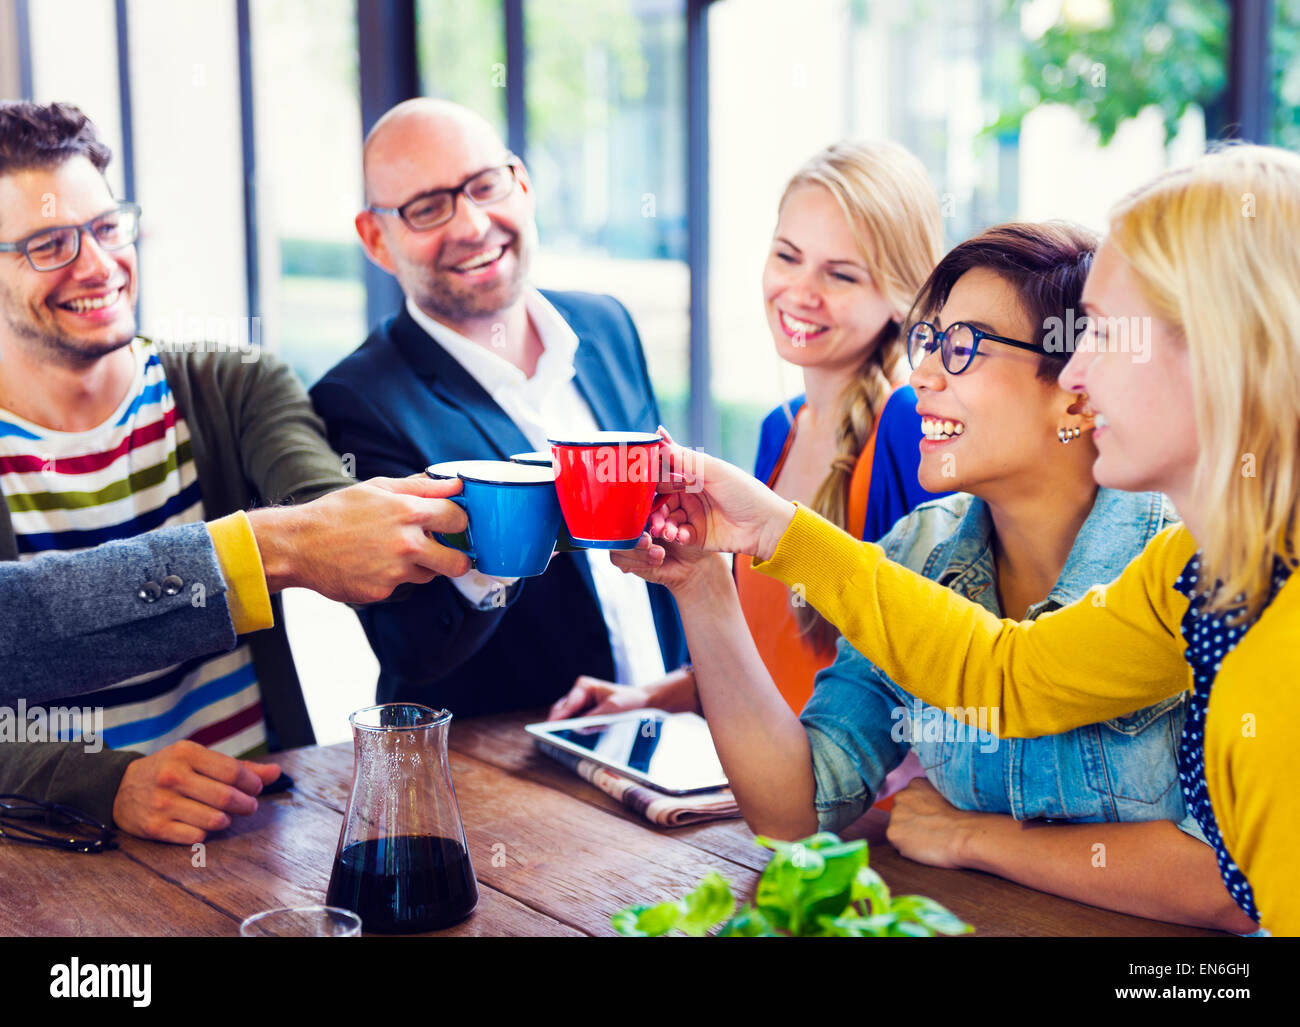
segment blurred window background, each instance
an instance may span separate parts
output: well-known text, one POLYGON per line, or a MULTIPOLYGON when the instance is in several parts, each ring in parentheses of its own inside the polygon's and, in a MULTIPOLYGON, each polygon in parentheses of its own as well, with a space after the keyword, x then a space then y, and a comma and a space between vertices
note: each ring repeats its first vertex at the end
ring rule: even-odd
POLYGON ((805 0, 796 6, 777 0, 718 0, 709 9, 710 312, 711 393, 721 413, 726 455, 737 462, 752 460, 758 419, 782 399, 802 391, 799 370, 776 359, 762 307, 760 277, 784 184, 802 162, 839 137, 891 138, 910 148, 926 165, 940 199, 947 247, 1006 220, 1064 218, 1104 230, 1107 211, 1126 191, 1205 148, 1205 103, 1217 97, 1225 82, 1225 5, 1127 0, 1038 0, 1015 4, 993 0, 805 0), (1171 52, 1189 64, 1180 76, 1170 75, 1171 52))
POLYGON ((368 267, 351 222, 359 206, 363 96, 438 95, 479 109, 521 153, 536 184, 542 245, 533 276, 542 287, 607 291, 626 303, 638 326, 667 424, 685 441, 707 445, 743 466, 752 462, 759 417, 799 390, 799 373, 777 361, 762 312, 759 280, 782 186, 801 162, 827 143, 846 136, 893 137, 923 159, 941 199, 948 245, 1009 218, 1068 218, 1104 230, 1107 210, 1127 190, 1228 132, 1294 147, 1300 139, 1300 0, 604 0, 15 0, 0 0, 0 24, 13 29, 0 57, 5 95, 75 101, 90 114, 117 155, 109 182, 143 204, 141 325, 146 334, 240 333, 284 355, 307 385, 364 339, 371 321, 397 307, 394 286, 368 267), (368 18, 382 34, 367 48, 358 29, 368 18), (690 196, 701 206, 692 225, 690 196))
POLYGON ((258 283, 263 339, 287 359, 308 385, 359 345, 368 332, 364 278, 365 257, 352 224, 362 202, 358 48, 354 0, 258 0, 250 4, 256 167, 255 185, 258 234, 258 283))
MULTIPOLYGON (((532 276, 540 287, 606 292, 626 303, 638 326, 666 422, 677 438, 751 467, 760 417, 802 388, 797 370, 777 360, 763 313, 759 280, 785 181, 817 149, 846 136, 893 138, 922 158, 940 198, 947 246, 1005 219, 1066 218, 1104 231, 1108 209, 1131 188, 1225 136, 1300 146, 1300 0, 298 0, 0 0, 0 96, 73 101, 90 115, 115 154, 109 185, 143 205, 140 322, 144 334, 257 341, 286 358, 307 386, 363 340, 374 320, 394 312, 401 298, 390 278, 368 266, 352 225, 362 201, 360 158, 363 131, 392 102, 422 93, 466 103, 488 118, 528 166, 537 190, 541 245, 532 276)), ((372 667, 322 659, 314 674, 373 678, 372 667)), ((311 641, 294 640, 301 660, 313 660, 311 641)))

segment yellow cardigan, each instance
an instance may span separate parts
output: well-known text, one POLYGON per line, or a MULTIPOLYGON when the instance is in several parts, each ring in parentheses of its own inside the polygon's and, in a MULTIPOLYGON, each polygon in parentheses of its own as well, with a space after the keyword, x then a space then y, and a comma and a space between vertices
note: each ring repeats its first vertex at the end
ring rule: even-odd
MULTIPOLYGON (((1189 601, 1172 586, 1197 548, 1193 538, 1181 524, 1159 533, 1113 583, 1094 587, 1075 603, 1031 621, 1002 620, 950 590, 888 560, 880 547, 855 539, 801 505, 771 559, 753 566, 789 586, 802 585, 808 601, 840 629, 849 641, 899 685, 932 705, 951 708, 956 719, 975 721, 978 707, 998 708, 1003 736, 1031 737, 1062 732, 1131 712, 1193 686, 1180 626, 1189 601)), ((1206 713, 1204 748, 1208 791, 1225 846, 1250 883, 1263 926, 1274 934, 1300 935, 1300 633, 1300 573, 1295 573, 1220 666, 1206 713)))

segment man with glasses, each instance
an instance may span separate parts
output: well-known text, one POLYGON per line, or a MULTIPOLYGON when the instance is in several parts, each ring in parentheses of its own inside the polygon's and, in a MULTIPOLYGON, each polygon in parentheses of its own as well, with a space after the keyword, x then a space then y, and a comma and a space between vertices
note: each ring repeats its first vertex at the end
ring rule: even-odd
POLYGON ((113 199, 103 174, 110 154, 75 106, 2 103, 0 107, 0 601, 0 680, 4 697, 43 698, 113 684, 77 698, 75 706, 103 709, 103 734, 91 746, 0 738, 0 792, 72 805, 132 833, 189 844, 257 807, 253 797, 279 770, 244 757, 314 741, 274 593, 289 585, 307 586, 336 599, 363 603, 386 597, 397 585, 465 571, 467 558, 431 541, 425 532, 461 530, 466 520, 443 484, 427 481, 376 481, 350 487, 303 390, 286 367, 269 356, 247 363, 235 352, 167 353, 136 336, 138 206, 113 199))
MULTIPOLYGON (((393 108, 373 126, 362 153, 367 206, 356 218, 356 227, 370 259, 396 277, 405 294, 405 305, 314 387, 311 394, 338 452, 355 456, 358 473, 404 475, 441 461, 474 458, 507 459, 518 452, 549 451, 548 434, 608 429, 655 431, 660 419, 638 336, 628 312, 612 297, 536 290, 527 281, 537 241, 534 187, 524 165, 480 116, 447 101, 417 98, 393 108)), ((448 708, 460 716, 551 704, 582 676, 644 684, 678 670, 685 657, 680 621, 667 590, 621 574, 603 551, 556 554, 545 574, 516 583, 487 579, 476 572, 413 589, 404 600, 362 611, 361 618, 381 666, 378 698, 415 700, 448 708)))

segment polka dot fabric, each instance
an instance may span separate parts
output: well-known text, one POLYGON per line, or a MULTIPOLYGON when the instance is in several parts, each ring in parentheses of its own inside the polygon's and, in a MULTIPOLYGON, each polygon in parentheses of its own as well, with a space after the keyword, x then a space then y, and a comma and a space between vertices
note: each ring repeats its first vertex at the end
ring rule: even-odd
MULTIPOLYGON (((1235 611, 1213 616, 1204 614, 1205 594, 1197 595, 1202 559, 1199 553, 1188 562, 1174 587, 1189 598, 1190 604, 1181 624, 1181 631, 1187 646, 1184 656, 1193 671, 1194 687, 1179 747, 1178 760, 1180 783, 1187 805, 1215 852, 1219 868, 1227 889, 1240 908, 1253 919, 1259 919, 1250 884, 1224 846, 1208 794, 1204 761, 1204 738, 1205 718, 1210 692, 1224 657, 1233 649, 1258 617, 1232 625, 1226 623, 1235 611)), ((1278 558, 1275 562, 1270 603, 1291 572, 1278 558)))

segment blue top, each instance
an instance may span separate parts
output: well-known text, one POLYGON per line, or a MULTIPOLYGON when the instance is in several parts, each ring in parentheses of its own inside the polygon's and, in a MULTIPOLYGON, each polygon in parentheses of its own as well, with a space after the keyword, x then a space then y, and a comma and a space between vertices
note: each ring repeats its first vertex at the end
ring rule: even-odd
MULTIPOLYGON (((1178 741, 1189 704, 1184 692, 1134 713, 1060 734, 1027 739, 997 738, 997 709, 974 711, 977 727, 968 727, 902 689, 841 638, 834 663, 817 675, 814 692, 800 718, 810 741, 816 782, 816 806, 821 830, 839 830, 864 813, 887 774, 914 748, 931 784, 958 808, 1013 815, 1017 820, 1041 818, 1083 822, 1169 820, 1200 841, 1207 840, 1185 805, 1178 783, 1178 741)), ((921 505, 892 529, 880 544, 890 558, 1003 617, 996 592, 992 516, 984 500, 961 494, 921 505)), ((1093 585, 1113 580, 1177 514, 1159 493, 1129 493, 1101 488, 1050 595, 1029 609, 1029 620, 1077 600, 1093 585)))
MULTIPOLYGON (((868 492, 863 540, 875 541, 887 533, 897 520, 922 503, 951 493, 930 493, 918 485, 917 474, 920 460, 921 418, 916 412, 917 396, 909 385, 899 387, 892 393, 879 417, 868 492)), ((754 474, 764 484, 769 480, 806 397, 800 394, 787 405, 778 406, 766 416, 761 427, 754 474)))

